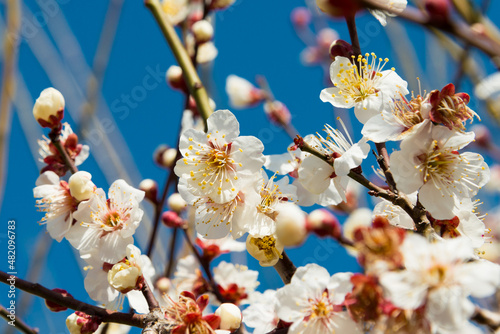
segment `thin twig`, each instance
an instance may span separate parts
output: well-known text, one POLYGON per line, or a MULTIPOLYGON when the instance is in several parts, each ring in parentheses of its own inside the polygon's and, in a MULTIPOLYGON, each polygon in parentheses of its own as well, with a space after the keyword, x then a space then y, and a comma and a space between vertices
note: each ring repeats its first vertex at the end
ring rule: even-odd
POLYGON ((53 145, 55 146, 63 160, 66 166, 71 172, 73 174, 77 172, 78 172, 78 170, 74 163, 74 162, 69 156, 65 148, 61 145, 60 136, 60 130, 57 130, 53 129, 49 134, 49 138, 50 138, 53 145))
POLYGON ((165 277, 169 278, 171 277, 174 266, 175 248, 178 232, 179 228, 175 227, 174 229, 173 227, 172 234, 170 240, 169 253, 168 257, 168 261, 165 272, 165 277))
POLYGON ((144 323, 145 315, 134 314, 112 311, 102 308, 80 301, 69 296, 64 296, 57 292, 51 290, 37 283, 29 282, 12 275, 10 275, 0 270, 0 282, 10 285, 12 281, 15 287, 22 290, 45 299, 74 310, 80 311, 89 315, 99 317, 104 322, 112 322, 142 328, 144 327, 144 323))
POLYGON ((158 302, 150 288, 146 280, 144 280, 142 289, 141 290, 146 300, 149 307, 150 312, 152 312, 155 310, 160 309, 160 307, 158 302))
POLYGON ((196 103, 198 111, 199 111, 206 125, 206 121, 213 111, 210 106, 208 95, 187 52, 172 25, 161 8, 161 5, 158 0, 146 0, 145 4, 152 13, 156 20, 176 59, 183 71, 184 78, 189 91, 196 103))
POLYGON ((183 229, 185 239, 192 251, 202 267, 207 277, 208 282, 214 294, 221 303, 227 302, 227 300, 222 296, 214 279, 210 269, 210 265, 200 254, 198 250, 192 242, 187 229, 183 229))
POLYGON ((14 327, 21 332, 27 334, 39 334, 39 330, 36 328, 32 328, 29 326, 21 319, 16 315, 14 322, 10 317, 9 319, 10 314, 9 312, 4 306, 0 305, 0 316, 6 320, 8 322, 9 322, 13 321, 14 323, 14 327))
POLYGON ((282 258, 280 258, 278 262, 273 266, 278 273, 284 284, 289 284, 297 268, 295 266, 284 251, 282 253, 282 258))

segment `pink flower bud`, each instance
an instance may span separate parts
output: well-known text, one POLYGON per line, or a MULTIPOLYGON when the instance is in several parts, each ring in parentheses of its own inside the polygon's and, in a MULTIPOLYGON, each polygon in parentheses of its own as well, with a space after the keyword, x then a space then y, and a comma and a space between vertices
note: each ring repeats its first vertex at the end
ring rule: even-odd
POLYGON ((183 73, 182 69, 179 66, 173 65, 171 66, 170 66, 166 73, 166 80, 169 86, 173 88, 174 89, 182 91, 187 92, 187 88, 186 84, 184 80, 183 73))
POLYGON ((330 28, 324 28, 319 31, 317 38, 317 43, 320 50, 325 50, 325 53, 331 47, 332 43, 336 41, 339 37, 338 33, 334 30, 330 28))
POLYGON ((271 121, 278 124, 287 125, 290 123, 291 117, 290 113, 288 109, 284 104, 279 101, 274 101, 270 102, 266 102, 264 105, 264 110, 267 115, 271 121))
POLYGON ((293 10, 291 14, 291 20, 293 24, 299 28, 302 28, 308 25, 311 21, 311 14, 309 10, 307 8, 303 7, 298 7, 294 9, 293 10))
MULTIPOLYGON (((67 310, 67 307, 63 306, 49 300, 45 300, 45 303, 48 309, 53 312, 59 312, 67 310)), ((67 291, 63 289, 56 288, 51 290, 60 294, 65 297, 72 297, 72 295, 67 292, 67 291)))
POLYGON ((91 334, 95 332, 98 328, 101 323, 101 321, 95 317, 91 316, 79 311, 75 311, 74 313, 69 316, 66 320, 66 325, 70 333, 71 334, 91 334))
POLYGON ((339 222, 337 218, 331 213, 325 209, 318 209, 313 211, 308 215, 307 220, 307 229, 312 232, 321 237, 329 236, 334 238, 338 238, 341 233, 341 227, 339 222))
POLYGON ((173 228, 182 228, 185 226, 185 222, 176 212, 172 211, 167 211, 162 214, 162 220, 164 224, 168 227, 173 228))

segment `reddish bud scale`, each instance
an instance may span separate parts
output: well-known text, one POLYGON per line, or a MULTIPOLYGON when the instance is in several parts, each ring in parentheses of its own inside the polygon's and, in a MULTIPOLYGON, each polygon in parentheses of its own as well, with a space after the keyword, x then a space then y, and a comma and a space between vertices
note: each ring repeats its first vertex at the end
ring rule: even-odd
POLYGON ((167 211, 162 214, 162 221, 167 227, 174 228, 184 228, 184 227, 186 223, 176 212, 172 211, 167 211))
POLYGON ((48 121, 41 119, 37 119, 38 123, 43 127, 54 129, 60 128, 61 126, 61 120, 63 119, 64 115, 64 109, 59 109, 61 110, 58 110, 56 115, 50 115, 49 117, 49 121, 48 121))
POLYGON ((79 311, 75 311, 75 314, 79 317, 77 321, 77 325, 82 325, 80 332, 82 334, 91 334, 95 332, 101 324, 101 320, 98 318, 84 313, 79 311))
MULTIPOLYGON (((55 312, 59 312, 67 310, 67 307, 60 305, 54 302, 49 300, 45 300, 45 304, 50 311, 55 312)), ((55 288, 51 290, 53 291, 60 294, 64 297, 71 297, 73 296, 66 291, 66 290, 58 288, 55 288)))
POLYGON ((353 284, 353 288, 352 292, 346 295, 346 306, 349 313, 356 322, 369 321, 375 321, 382 313, 382 309, 381 305, 383 301, 382 297, 383 293, 382 289, 378 284, 377 278, 372 276, 360 274, 354 274, 351 278, 351 283, 353 284))
POLYGON ((429 14, 429 21, 434 24, 441 25, 445 25, 449 24, 449 22, 451 7, 449 0, 425 0, 424 4, 428 14, 429 14))
POLYGON ((223 286, 218 285, 218 288, 220 293, 224 298, 227 302, 232 303, 236 305, 239 305, 241 301, 248 297, 248 296, 245 291, 245 287, 239 287, 237 284, 233 283, 226 288, 221 287, 223 286))
POLYGON ((317 222, 312 223, 308 215, 306 219, 306 227, 308 231, 313 233, 321 237, 326 237, 328 236, 338 240, 341 234, 341 226, 337 218, 331 213, 324 209, 317 209, 324 212, 324 217, 321 221, 319 226, 317 222))

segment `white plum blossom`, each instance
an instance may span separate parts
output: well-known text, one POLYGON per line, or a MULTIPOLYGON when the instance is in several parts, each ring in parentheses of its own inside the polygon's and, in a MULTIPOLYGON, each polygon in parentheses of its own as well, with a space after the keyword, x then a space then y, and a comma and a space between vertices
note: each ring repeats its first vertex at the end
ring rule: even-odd
POLYGON ((222 261, 213 269, 213 274, 214 280, 217 284, 223 296, 227 297, 232 297, 230 301, 238 305, 248 304, 248 296, 252 294, 260 283, 258 281, 258 271, 249 270, 248 267, 241 265, 229 263, 222 261), (226 293, 231 293, 231 295, 226 295, 226 293))
MULTIPOLYGON (((84 268, 87 273, 84 282, 85 289, 92 299, 103 304, 108 309, 118 310, 122 307, 125 295, 128 299, 130 306, 140 313, 148 313, 149 309, 147 302, 141 291, 132 289, 128 287, 121 292, 117 288, 127 280, 122 277, 118 277, 115 272, 110 283, 110 273, 117 264, 100 261, 95 250, 88 253, 82 254, 81 257, 88 265, 84 268), (116 287, 111 284, 117 285, 116 287)), ((149 286, 152 287, 152 279, 155 274, 155 270, 151 261, 148 256, 142 255, 140 250, 136 246, 129 244, 126 249, 126 256, 122 261, 132 267, 137 268, 140 273, 149 286)))
POLYGON ((235 116, 229 110, 218 110, 207 119, 208 129, 207 133, 189 129, 182 134, 180 141, 179 148, 183 158, 178 161, 174 170, 179 177, 187 180, 187 190, 195 196, 206 196, 216 203, 227 203, 235 198, 245 182, 256 178, 264 162, 262 152, 264 148, 260 140, 252 136, 245 136, 239 137, 239 124, 235 116))
POLYGON ((246 326, 254 328, 253 334, 266 334, 272 331, 277 325, 279 321, 276 311, 276 306, 277 302, 275 290, 267 290, 263 293, 257 292, 252 293, 249 298, 249 305, 243 312, 243 321, 246 326))
POLYGON ((321 101, 331 103, 334 107, 343 108, 354 108, 355 115, 360 122, 364 124, 372 117, 379 113, 387 103, 389 103, 400 94, 404 95, 408 94, 407 83, 396 73, 394 69, 388 70, 382 70, 389 60, 376 57, 374 53, 371 54, 373 60, 369 60, 370 54, 366 53, 364 57, 359 55, 357 59, 353 58, 352 61, 345 57, 337 56, 331 65, 330 70, 330 76, 334 87, 323 89, 320 95, 321 101))
POLYGON ((288 333, 292 334, 337 333, 350 333, 355 334, 363 332, 343 309, 343 304, 347 293, 351 292, 352 286, 350 281, 351 273, 340 273, 330 276, 326 269, 314 264, 309 264, 304 267, 298 268, 291 280, 291 283, 280 289, 276 292, 277 304, 277 316, 284 321, 292 323, 288 333))
POLYGON ((46 227, 51 237, 59 242, 63 239, 72 226, 74 220, 72 216, 78 205, 79 201, 72 197, 70 193, 69 187, 66 181, 60 180, 58 175, 51 171, 46 171, 37 178, 36 186, 33 190, 34 198, 41 198, 36 201, 36 205, 39 211, 45 212, 45 216, 41 220, 40 224, 46 224, 46 227))
POLYGON ((468 240, 464 238, 447 239, 439 242, 429 243, 424 237, 414 234, 408 234, 401 248, 404 259, 404 270, 381 273, 380 281, 389 300, 396 306, 404 309, 411 310, 424 306, 426 319, 430 321, 433 334, 441 329, 454 332, 465 325, 474 312, 475 307, 468 297, 483 298, 494 294, 500 283, 500 266, 484 260, 479 260, 475 257, 473 248, 468 240))
POLYGON ((392 17, 397 15, 394 13, 400 13, 406 8, 407 4, 407 0, 370 0, 375 4, 386 8, 390 10, 390 11, 375 9, 368 9, 371 14, 380 22, 382 26, 387 26, 387 17, 392 17))
POLYGON ((71 244, 82 253, 88 253, 95 249, 100 260, 110 263, 116 263, 126 256, 126 246, 133 243, 133 235, 140 223, 144 212, 139 208, 139 204, 144 197, 144 192, 134 188, 129 185, 123 180, 117 180, 111 186, 108 193, 108 200, 102 188, 97 189, 89 201, 81 202, 73 217, 78 221, 67 235, 66 237, 71 244))
POLYGON ((332 204, 338 204, 346 200, 345 192, 349 179, 347 176, 351 169, 358 167, 367 156, 370 149, 366 139, 362 138, 358 143, 354 144, 346 130, 347 138, 339 131, 326 124, 325 129, 327 135, 326 139, 319 135, 316 141, 309 144, 318 151, 333 159, 333 166, 318 157, 311 155, 304 158, 298 171, 300 182, 305 189, 314 194, 318 194, 326 193, 332 204))
POLYGON ((421 126, 429 122, 429 113, 432 106, 428 99, 424 99, 419 95, 408 101, 403 95, 396 99, 391 103, 386 104, 380 112, 369 119, 365 124, 361 132, 365 137, 372 141, 377 143, 389 141, 399 141, 414 133, 421 126))
POLYGON ((218 239, 226 237, 230 233, 235 238, 241 237, 246 231, 242 229, 239 225, 232 222, 237 220, 247 221, 247 217, 251 214, 249 206, 247 204, 249 196, 257 197, 257 191, 254 186, 248 186, 243 189, 232 199, 225 203, 218 203, 207 196, 196 196, 190 193, 187 189, 187 181, 184 179, 180 179, 178 188, 179 192, 189 205, 190 204, 194 209, 194 223, 197 232, 207 239, 218 239))
POLYGON ((174 284, 177 294, 179 294, 183 291, 193 291, 195 283, 201 278, 203 277, 200 268, 199 262, 194 255, 188 255, 178 260, 177 265, 172 282, 174 284))
POLYGON ((463 133, 450 130, 444 126, 434 125, 428 121, 412 135, 403 140, 400 145, 401 150, 391 154, 391 167, 398 189, 406 193, 412 193, 418 190, 420 201, 435 219, 447 219, 455 216, 456 208, 454 203, 456 199, 471 198, 476 195, 478 190, 489 181, 489 169, 482 156, 476 153, 469 152, 459 153, 458 151, 475 139, 473 132, 463 133))

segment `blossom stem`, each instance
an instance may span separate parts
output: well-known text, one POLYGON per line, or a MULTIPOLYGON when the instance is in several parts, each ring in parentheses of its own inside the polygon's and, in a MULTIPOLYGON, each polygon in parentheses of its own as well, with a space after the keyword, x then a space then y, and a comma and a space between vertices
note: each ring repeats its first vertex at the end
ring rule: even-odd
POLYGON ((89 315, 97 316, 104 322, 112 322, 142 328, 144 327, 144 323, 145 315, 141 315, 111 311, 106 309, 82 302, 69 296, 63 296, 62 294, 49 289, 37 283, 33 283, 19 278, 1 271, 0 272, 0 282, 10 285, 13 278, 15 281, 15 286, 16 288, 27 292, 71 309, 83 312, 89 315))
POLYGON ((471 318, 471 320, 481 325, 486 325, 492 332, 496 332, 500 327, 500 314, 487 310, 477 307, 474 314, 471 318))
MULTIPOLYGON (((15 320, 15 328, 21 332, 27 334, 39 334, 39 330, 36 328, 32 328, 29 326, 21 319, 16 315, 15 320)), ((3 318, 8 322, 12 321, 11 320, 10 317, 9 319, 10 313, 4 306, 0 305, 0 316, 3 318)))
POLYGON ((143 294, 146 300, 149 307, 150 312, 152 312, 155 310, 160 308, 159 304, 149 286, 146 280, 144 278, 143 285, 141 291, 143 294))
POLYGON ((51 142, 56 148, 63 159, 65 164, 71 172, 73 174, 79 171, 75 165, 74 166, 74 161, 70 158, 66 150, 62 145, 60 139, 60 128, 53 128, 49 134, 49 139, 50 137, 51 142))
POLYGON ((197 259, 202 267, 207 277, 208 283, 211 287, 212 291, 219 301, 222 303, 228 302, 221 294, 211 272, 210 267, 210 263, 203 258, 193 243, 190 237, 187 229, 183 229, 184 234, 186 241, 197 259))
POLYGON ((345 16, 345 18, 349 32, 352 48, 353 46, 353 51, 356 57, 361 54, 361 50, 359 42, 355 20, 355 14, 351 14, 353 15, 345 16))
POLYGON ((383 172, 385 176, 387 184, 392 192, 397 193, 398 191, 397 190, 396 183, 390 170, 390 161, 389 157, 385 143, 375 143, 378 154, 377 159, 377 161, 383 172))
POLYGON ((288 284, 290 283, 292 277, 297 269, 293 263, 289 258, 285 252, 286 251, 282 251, 282 256, 279 260, 274 266, 275 269, 278 273, 283 282, 283 283, 288 284))
POLYGON ((190 93, 193 97, 196 103, 198 111, 204 120, 206 128, 206 121, 213 112, 209 104, 209 100, 208 95, 185 48, 178 36, 174 28, 162 10, 161 5, 158 0, 145 0, 145 4, 152 13, 169 45, 180 67, 182 68, 185 81, 190 93))
POLYGON ((169 257, 167 265, 165 272, 165 277, 169 278, 171 277, 174 266, 175 248, 178 231, 179 228, 175 227, 174 229, 173 227, 172 234, 170 239, 169 256, 169 257))

